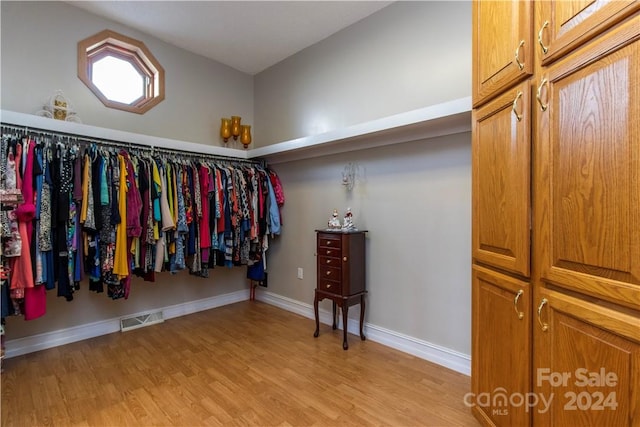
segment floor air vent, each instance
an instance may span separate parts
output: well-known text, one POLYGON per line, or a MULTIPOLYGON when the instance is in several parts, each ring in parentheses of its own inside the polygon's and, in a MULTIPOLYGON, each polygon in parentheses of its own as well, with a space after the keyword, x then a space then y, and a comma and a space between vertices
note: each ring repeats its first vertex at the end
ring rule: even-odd
POLYGON ((123 332, 163 322, 164 320, 162 311, 126 318, 122 318, 120 322, 121 324, 121 332, 123 332))

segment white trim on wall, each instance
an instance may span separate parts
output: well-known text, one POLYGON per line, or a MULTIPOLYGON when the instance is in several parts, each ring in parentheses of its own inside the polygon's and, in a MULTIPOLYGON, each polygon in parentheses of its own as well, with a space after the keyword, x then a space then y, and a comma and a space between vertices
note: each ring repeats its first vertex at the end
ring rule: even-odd
MULTIPOLYGON (((6 357, 9 358, 92 338, 120 331, 120 317, 101 321, 36 335, 11 340, 6 343, 6 357)), ((229 293, 161 308, 164 319, 174 318, 238 302, 249 300, 249 289, 229 293)), ((145 313, 127 315, 126 317, 134 317, 145 313)))
MULTIPOLYGON (((365 323, 365 334, 368 339, 448 368, 465 375, 470 375, 470 356, 435 344, 368 323, 365 323)), ((41 334, 11 340, 6 343, 6 357, 10 358, 120 331, 120 318, 113 318, 101 321, 41 334)), ((249 290, 241 290, 235 292, 161 308, 165 319, 178 317, 226 305, 249 300, 249 290)), ((256 292, 256 299, 263 302, 300 315, 307 318, 314 319, 313 306, 309 304, 298 301, 266 291, 256 292)), ((355 319, 349 319, 348 326, 349 333, 359 335, 359 322, 355 319)), ((331 325, 331 313, 322 309, 319 312, 321 323, 331 325)), ((338 327, 342 330, 342 323, 339 319, 338 327)), ((139 313, 126 316, 133 317, 144 313, 139 313)), ((312 330, 308 335, 312 336, 312 330)))
MULTIPOLYGON (((441 346, 369 323, 364 323, 365 335, 368 339, 445 367, 468 376, 471 372, 471 356, 441 346)), ((315 319, 312 305, 266 291, 256 292, 256 299, 311 319, 315 319)), ((348 332, 359 336, 359 320, 350 318, 348 322, 348 332)), ((332 324, 331 313, 320 308, 319 313, 320 322, 328 325, 332 324)), ((342 330, 342 323, 340 319, 338 328, 342 330)), ((312 330, 309 335, 312 336, 312 330)))

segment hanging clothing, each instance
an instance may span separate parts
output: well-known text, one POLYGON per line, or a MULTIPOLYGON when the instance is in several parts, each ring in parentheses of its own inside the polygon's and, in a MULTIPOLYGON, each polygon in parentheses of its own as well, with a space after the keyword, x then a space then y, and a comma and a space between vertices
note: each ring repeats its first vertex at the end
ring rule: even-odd
POLYGON ((129 267, 127 263, 127 254, 128 250, 127 241, 127 170, 125 159, 122 154, 118 154, 119 173, 118 190, 118 207, 119 221, 116 226, 116 238, 114 262, 113 273, 120 279, 126 278, 129 274, 129 267))
POLYGON ((86 277, 91 291, 102 294, 106 285, 108 297, 114 299, 127 298, 132 290, 132 274, 153 282, 156 272, 167 270, 176 273, 187 268, 190 274, 207 278, 209 269, 219 266, 250 266, 264 259, 264 252, 268 244, 267 233, 279 234, 281 220, 274 208, 283 204, 275 188, 271 171, 258 165, 206 159, 181 158, 179 154, 160 158, 122 148, 101 147, 94 142, 69 142, 68 138, 54 135, 45 139, 17 138, 3 135, 0 145, 0 170, 4 178, 2 185, 20 189, 24 203, 0 216, 0 234, 4 250, 15 240, 13 253, 4 252, 4 261, 13 265, 8 283, 13 303, 10 308, 30 319, 44 315, 47 289, 57 289, 57 294, 71 301, 86 277))

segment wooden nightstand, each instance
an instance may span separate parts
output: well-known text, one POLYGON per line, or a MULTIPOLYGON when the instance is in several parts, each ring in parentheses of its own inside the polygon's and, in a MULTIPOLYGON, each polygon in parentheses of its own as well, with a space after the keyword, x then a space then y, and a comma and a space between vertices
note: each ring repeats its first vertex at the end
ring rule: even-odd
POLYGON ((317 286, 315 290, 314 307, 316 326, 314 337, 319 336, 319 323, 318 302, 326 298, 332 300, 333 306, 332 328, 337 329, 337 306, 341 307, 343 318, 343 349, 348 349, 347 333, 348 315, 348 308, 353 305, 360 304, 360 338, 365 341, 366 337, 363 332, 363 324, 365 312, 366 277, 365 260, 365 236, 366 230, 349 232, 321 230, 316 230, 317 236, 317 286))

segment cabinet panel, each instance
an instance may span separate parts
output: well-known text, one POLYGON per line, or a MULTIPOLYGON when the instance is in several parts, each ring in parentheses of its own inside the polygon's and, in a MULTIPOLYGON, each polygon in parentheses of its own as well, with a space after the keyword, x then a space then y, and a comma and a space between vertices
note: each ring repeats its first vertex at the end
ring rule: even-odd
POLYGON ((533 71, 532 18, 532 3, 528 1, 473 1, 473 27, 474 31, 473 44, 473 103, 476 107, 494 95, 531 75, 533 71))
POLYGON ((530 416, 525 405, 512 404, 499 398, 501 396, 524 395, 531 390, 530 378, 531 354, 531 330, 530 289, 528 283, 478 266, 473 266, 472 275, 472 337, 472 391, 475 400, 472 409, 477 417, 488 423, 500 426, 521 426, 528 425, 530 416))
POLYGON ((640 310, 640 143, 640 68, 640 15, 636 16, 601 38, 598 44, 589 45, 548 68, 548 85, 542 88, 541 101, 549 107, 541 114, 537 164, 538 176, 536 217, 542 278, 557 285, 640 310))
POLYGON ((341 247, 341 240, 340 236, 334 236, 327 233, 324 233, 319 239, 319 244, 317 244, 321 247, 331 248, 335 248, 340 249, 341 247))
POLYGON ((342 295, 342 287, 341 282, 334 281, 322 279, 318 279, 317 289, 329 293, 337 294, 338 295, 342 295))
POLYGON ((363 330, 365 311, 366 277, 365 234, 366 230, 351 232, 316 230, 317 236, 317 283, 314 295, 314 310, 316 329, 313 337, 319 337, 319 302, 325 299, 330 299, 333 303, 333 329, 336 329, 336 308, 340 307, 342 311, 343 329, 343 349, 348 349, 347 333, 348 315, 349 306, 361 304, 360 319, 360 336, 362 341, 366 339, 363 330))
POLYGON ((543 53, 543 64, 547 65, 551 62, 570 52, 633 13, 640 9, 640 1, 616 0, 554 0, 552 1, 541 1, 536 5, 540 15, 538 21, 541 28, 537 28, 539 49, 544 45, 547 51, 543 53))
POLYGON ((528 80, 501 95, 480 108, 473 110, 472 162, 473 196, 473 225, 472 238, 473 256, 476 261, 488 264, 525 276, 529 276, 530 256, 530 90, 528 80))
POLYGON ((626 314, 559 293, 548 290, 541 290, 538 305, 544 297, 546 303, 540 307, 538 324, 534 328, 536 356, 533 380, 539 404, 533 410, 534 424, 563 426, 576 425, 613 426, 640 426, 640 381, 640 317, 632 314, 626 314), (546 330, 542 330, 541 325, 546 326, 546 330))

